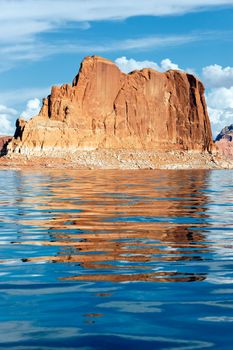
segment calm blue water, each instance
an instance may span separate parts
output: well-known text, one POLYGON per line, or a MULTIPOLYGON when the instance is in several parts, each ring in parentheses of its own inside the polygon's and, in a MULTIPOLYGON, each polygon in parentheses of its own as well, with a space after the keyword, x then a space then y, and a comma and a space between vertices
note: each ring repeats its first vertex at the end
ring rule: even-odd
POLYGON ((134 349, 233 349, 233 171, 63 171, 45 170, 41 171, 0 171, 0 349, 49 350, 134 349))

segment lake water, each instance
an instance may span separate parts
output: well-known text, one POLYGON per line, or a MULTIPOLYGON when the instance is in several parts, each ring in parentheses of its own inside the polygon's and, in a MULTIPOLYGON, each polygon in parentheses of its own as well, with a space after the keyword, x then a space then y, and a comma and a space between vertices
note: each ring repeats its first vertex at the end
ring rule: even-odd
POLYGON ((0 348, 23 350, 85 350, 120 349, 124 350, 161 349, 233 349, 233 171, 72 171, 68 170, 18 171, 0 171, 0 348))

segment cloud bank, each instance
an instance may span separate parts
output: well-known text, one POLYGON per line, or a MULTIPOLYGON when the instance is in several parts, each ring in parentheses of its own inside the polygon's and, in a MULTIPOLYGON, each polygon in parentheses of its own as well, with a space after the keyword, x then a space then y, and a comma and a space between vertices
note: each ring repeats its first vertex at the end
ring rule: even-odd
POLYGON ((17 110, 8 107, 4 105, 0 105, 0 135, 8 135, 10 136, 14 134, 15 128, 15 123, 16 119, 20 116, 26 120, 28 120, 32 117, 37 115, 39 112, 41 107, 41 103, 39 99, 37 98, 33 98, 35 99, 32 99, 27 102, 25 110, 20 114, 17 110))
POLYGON ((162 16, 183 14, 195 11, 200 11, 209 8, 224 6, 233 6, 233 0, 198 0, 194 1, 180 0, 127 0, 118 0, 116 3, 108 0, 91 0, 87 1, 79 0, 66 0, 64 7, 64 0, 1 0, 1 7, 0 20, 13 21, 18 21, 20 25, 19 34, 26 31, 26 23, 23 27, 23 21, 30 21, 35 24, 30 27, 30 32, 42 31, 60 26, 65 22, 84 22, 106 20, 116 20, 129 18, 135 16, 162 16))
POLYGON ((41 108, 41 103, 39 99, 37 98, 33 98, 35 99, 32 99, 27 102, 26 109, 21 113, 21 117, 26 120, 28 120, 32 117, 38 115, 39 112, 41 108))
POLYGON ((13 135, 14 131, 14 122, 17 115, 17 111, 16 110, 3 105, 0 105, 0 135, 13 135))
POLYGON ((233 67, 223 67, 219 65, 215 64, 203 68, 202 73, 203 73, 203 77, 207 85, 211 87, 223 87, 230 88, 233 84, 233 67))
POLYGON ((118 0, 116 3, 108 0, 91 0, 87 1, 79 0, 66 0, 64 5, 64 0, 1 0, 0 23, 0 43, 20 43, 18 42, 30 43, 38 34, 62 30, 70 23, 76 23, 78 28, 85 30, 89 30, 91 21, 110 21, 123 20, 131 17, 140 16, 159 16, 178 15, 196 11, 205 10, 211 8, 224 6, 233 7, 233 0, 198 0, 194 1, 180 0, 118 0))
POLYGON ((33 41, 38 34, 47 32, 51 32, 64 29, 68 23, 76 23, 79 28, 84 30, 88 30, 92 21, 110 21, 123 20, 131 17, 140 16, 164 16, 184 14, 195 11, 200 11, 212 8, 226 6, 233 7, 233 0, 198 0, 194 1, 180 0, 119 0, 115 2, 107 0, 91 0, 87 1, 79 0, 66 0, 64 5, 64 0, 1 0, 0 23, 1 23, 0 38, 0 43, 27 43, 33 41))
POLYGON ((159 71, 166 71, 170 69, 180 69, 178 65, 173 63, 169 58, 162 60, 160 64, 158 64, 155 62, 146 60, 144 61, 136 61, 136 60, 132 58, 128 59, 124 56, 116 59, 115 62, 120 69, 125 73, 127 73, 131 72, 135 70, 140 70, 144 68, 152 68, 159 71))
MULTIPOLYGON (((194 33, 183 35, 152 35, 130 39, 118 40, 106 39, 102 42, 81 41, 63 41, 55 40, 52 42, 47 41, 43 42, 39 40, 29 40, 25 42, 22 42, 3 44, 2 45, 0 40, 0 72, 11 69, 20 62, 34 61, 38 61, 50 56, 62 54, 75 54, 79 53, 84 54, 102 54, 107 52, 132 51, 136 51, 140 50, 141 52, 153 49, 156 50, 167 47, 176 47, 196 42, 215 39, 220 33, 214 32, 204 32, 200 33, 194 33)), ((224 37, 228 33, 222 33, 220 37, 224 37)))
POLYGON ((221 131, 223 127, 227 126, 233 123, 233 67, 223 67, 217 64, 213 64, 203 68, 202 71, 202 77, 205 84, 208 90, 207 95, 207 101, 214 137, 221 131))
POLYGON ((64 33, 70 25, 80 30, 88 30, 91 26, 93 21, 118 21, 137 16, 166 16, 186 14, 195 11, 202 11, 217 7, 233 7, 233 0, 198 0, 194 1, 180 0, 119 0, 115 2, 107 0, 66 0, 64 5, 64 0, 0 0, 1 11, 0 12, 0 72, 13 68, 19 62, 26 61, 39 60, 52 55, 72 53, 94 53, 108 52, 120 50, 145 50, 151 48, 158 48, 168 46, 175 46, 197 41, 207 40, 212 37, 216 38, 217 33, 193 33, 185 35, 170 35, 164 36, 152 35, 148 37, 135 38, 112 42, 110 37, 108 41, 105 37, 104 42, 84 42, 80 40, 73 41, 57 40, 53 34, 64 33), (52 39, 42 35, 49 34, 53 35, 52 39))
POLYGON ((214 136, 216 136, 224 127, 229 125, 233 123, 233 85, 229 88, 223 87, 212 89, 207 94, 207 103, 209 108, 209 112, 214 136))

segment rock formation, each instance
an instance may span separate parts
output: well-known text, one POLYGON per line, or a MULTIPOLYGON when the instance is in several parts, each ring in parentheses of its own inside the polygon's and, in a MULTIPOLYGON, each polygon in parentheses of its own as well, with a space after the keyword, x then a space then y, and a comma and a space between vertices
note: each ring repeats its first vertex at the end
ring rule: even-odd
POLYGON ((12 140, 12 136, 0 136, 0 155, 4 155, 6 152, 6 148, 8 143, 12 140))
POLYGON ((223 129, 222 130, 216 138, 216 145, 220 153, 228 158, 233 159, 233 124, 229 125, 231 126, 227 126, 223 129))
POLYGON ((158 72, 152 69, 145 69, 127 74, 122 73, 114 63, 101 57, 94 56, 85 58, 81 65, 79 73, 75 78, 72 85, 66 84, 60 87, 52 87, 51 95, 43 100, 43 106, 39 114, 27 122, 21 119, 17 120, 16 131, 13 140, 8 147, 9 152, 38 155, 43 154, 49 154, 53 151, 60 152, 66 151, 103 149, 152 150, 164 151, 169 150, 184 150, 211 151, 213 145, 211 129, 204 94, 204 88, 201 82, 194 76, 181 71, 171 70, 164 73, 158 72))
POLYGON ((231 142, 232 140, 233 142, 233 124, 229 125, 231 126, 227 126, 224 128, 222 130, 217 136, 216 138, 216 142, 220 141, 220 140, 224 139, 231 142))

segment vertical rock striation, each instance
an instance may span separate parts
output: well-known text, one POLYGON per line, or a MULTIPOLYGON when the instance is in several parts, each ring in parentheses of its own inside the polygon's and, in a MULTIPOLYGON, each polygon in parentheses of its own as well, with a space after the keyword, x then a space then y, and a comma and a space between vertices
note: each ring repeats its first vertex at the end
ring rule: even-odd
POLYGON ((17 152, 36 155, 45 154, 49 155, 51 151, 60 152, 78 150, 109 149, 146 150, 166 151, 171 150, 184 150, 211 151, 213 145, 211 129, 204 94, 203 84, 194 76, 180 71, 171 70, 164 73, 158 72, 152 69, 145 69, 127 74, 122 73, 114 63, 101 57, 94 56, 85 58, 81 65, 79 73, 75 78, 72 85, 66 84, 60 87, 53 87, 49 96, 43 102, 43 106, 39 115, 26 122, 22 120, 17 121, 15 137, 8 147, 8 152, 17 152))

